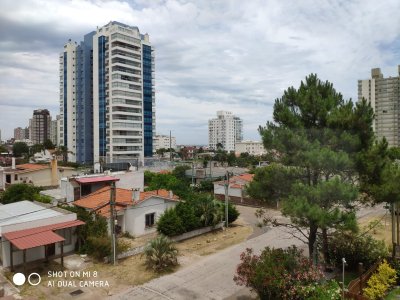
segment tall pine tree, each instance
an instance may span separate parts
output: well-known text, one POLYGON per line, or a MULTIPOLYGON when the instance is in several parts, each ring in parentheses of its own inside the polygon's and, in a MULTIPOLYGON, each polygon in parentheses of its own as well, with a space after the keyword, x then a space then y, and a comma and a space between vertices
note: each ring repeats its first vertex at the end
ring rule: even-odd
POLYGON ((314 74, 310 74, 298 89, 291 87, 286 90, 281 98, 276 99, 274 106, 273 122, 267 122, 266 126, 259 128, 265 148, 276 153, 276 162, 297 172, 278 172, 280 182, 284 181, 291 184, 280 184, 286 190, 279 191, 280 187, 276 183, 273 172, 257 171, 253 182, 248 189, 249 194, 262 199, 262 185, 266 188, 273 187, 275 192, 267 191, 264 199, 271 195, 282 195, 282 213, 291 219, 291 224, 281 224, 275 221, 275 225, 288 225, 301 231, 301 236, 306 238, 308 245, 310 257, 314 257, 318 232, 322 235, 324 257, 328 262, 328 231, 333 228, 356 228, 354 202, 358 196, 357 179, 359 162, 364 154, 371 146, 375 137, 372 130, 373 110, 365 100, 354 104, 351 100, 345 101, 340 93, 336 92, 331 83, 322 81, 314 74), (267 173, 268 177, 262 175, 262 172, 267 173), (281 177, 287 175, 287 180, 281 177), (293 178, 294 173, 298 178, 293 178))

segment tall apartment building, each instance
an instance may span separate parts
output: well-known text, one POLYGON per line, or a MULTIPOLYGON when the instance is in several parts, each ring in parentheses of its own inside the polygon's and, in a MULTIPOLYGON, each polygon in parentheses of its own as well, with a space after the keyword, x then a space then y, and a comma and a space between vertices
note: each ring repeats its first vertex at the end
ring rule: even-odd
POLYGON ((400 84, 400 66, 398 66, 398 70, 399 76, 395 77, 384 78, 380 68, 371 69, 371 79, 363 80, 358 80, 358 95, 359 101, 363 98, 370 102, 372 107, 374 110, 375 118, 373 124, 374 131, 379 139, 385 137, 388 142, 389 146, 400 146, 400 84))
POLYGON ((169 149, 171 147, 172 149, 176 149, 177 147, 176 142, 176 138, 172 136, 171 135, 171 140, 169 135, 155 135, 153 142, 154 150, 153 148, 154 153, 155 151, 163 148, 165 149, 169 149))
POLYGON ((43 144, 44 140, 50 139, 50 135, 51 119, 50 112, 46 109, 36 109, 38 110, 34 110, 32 119, 30 119, 30 138, 33 144, 43 144))
POLYGON ((57 125, 60 118, 60 117, 61 116, 57 115, 55 120, 53 120, 51 121, 50 130, 50 138, 51 142, 55 145, 58 145, 57 140, 58 135, 59 135, 58 131, 58 127, 57 125))
POLYGON ((85 35, 83 40, 79 45, 75 42, 69 41, 64 47, 64 51, 60 55, 60 131, 59 142, 72 152, 69 156, 69 161, 86 162, 114 162, 134 160, 142 161, 145 156, 152 156, 153 148, 153 133, 155 133, 155 103, 154 80, 154 52, 149 40, 148 34, 141 34, 138 28, 113 21, 97 30, 85 35))
POLYGON ((217 144, 222 144, 224 150, 229 151, 235 151, 235 144, 243 140, 243 123, 241 119, 230 112, 226 111, 217 111, 217 118, 210 119, 208 123, 209 131, 209 147, 213 149, 217 149, 217 144))

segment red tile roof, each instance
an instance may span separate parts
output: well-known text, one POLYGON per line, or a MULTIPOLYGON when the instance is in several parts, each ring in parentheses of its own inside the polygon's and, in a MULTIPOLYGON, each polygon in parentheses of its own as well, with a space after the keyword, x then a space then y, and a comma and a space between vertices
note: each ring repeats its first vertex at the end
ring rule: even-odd
POLYGON ((89 177, 79 178, 75 178, 75 181, 81 184, 93 183, 102 182, 106 182, 119 181, 119 179, 111 176, 100 176, 96 177, 89 177))
MULTIPOLYGON (((162 189, 156 191, 140 192, 139 201, 133 201, 133 191, 128 189, 116 188, 116 211, 120 211, 124 209, 128 206, 136 205, 147 200, 152 197, 158 197, 163 198, 174 201, 179 201, 179 197, 173 195, 172 199, 169 194, 169 191, 162 189)), ((109 216, 110 212, 110 205, 106 203, 110 203, 110 187, 106 186, 80 199, 72 202, 77 206, 92 210, 96 210, 96 212, 104 216, 109 216), (96 209, 104 205, 105 206, 97 210, 96 209)))
MULTIPOLYGON (((244 186, 252 181, 254 177, 254 174, 246 173, 243 174, 231 177, 229 180, 229 187, 232 188, 242 189, 244 186)), ((213 182, 217 184, 223 185, 225 184, 225 180, 220 180, 222 181, 219 181, 213 182)))
POLYGON ((64 238, 52 232, 59 229, 73 227, 85 224, 83 221, 77 220, 71 221, 65 222, 42 226, 37 227, 28 229, 15 231, 11 232, 3 233, 3 237, 10 241, 16 247, 21 250, 27 249, 59 242, 64 240, 64 238))
POLYGON ((25 164, 21 164, 16 166, 16 169, 21 170, 32 170, 30 171, 45 169, 50 168, 49 164, 37 164, 27 163, 25 164))

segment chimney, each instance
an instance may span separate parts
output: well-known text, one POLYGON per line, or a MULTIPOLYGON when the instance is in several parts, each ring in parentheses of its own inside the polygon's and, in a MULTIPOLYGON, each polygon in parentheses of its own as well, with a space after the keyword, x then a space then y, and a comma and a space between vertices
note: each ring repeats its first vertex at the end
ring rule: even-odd
POLYGON ((13 170, 16 169, 16 161, 15 157, 12 157, 12 168, 13 170))
POLYGON ((140 197, 140 190, 137 188, 132 189, 133 192, 132 193, 132 199, 134 202, 139 201, 140 197))
POLYGON ((172 199, 174 195, 173 196, 173 191, 171 190, 169 190, 169 198, 171 198, 172 199))
POLYGON ((51 185, 54 186, 58 186, 58 171, 57 160, 55 156, 53 154, 53 156, 50 163, 51 169, 51 185))

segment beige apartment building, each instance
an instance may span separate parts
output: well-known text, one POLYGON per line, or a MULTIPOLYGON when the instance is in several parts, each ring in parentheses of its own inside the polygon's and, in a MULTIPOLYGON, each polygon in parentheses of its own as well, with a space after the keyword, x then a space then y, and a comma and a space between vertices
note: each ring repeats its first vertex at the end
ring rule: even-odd
POLYGON ((398 69, 399 76, 395 77, 384 78, 380 68, 375 68, 371 70, 371 79, 361 80, 358 81, 358 98, 359 102, 363 97, 370 102, 373 109, 374 109, 375 119, 374 117, 373 128, 379 140, 385 137, 388 142, 389 146, 399 146, 399 137, 400 133, 399 120, 400 84, 400 66, 399 64, 398 69))

